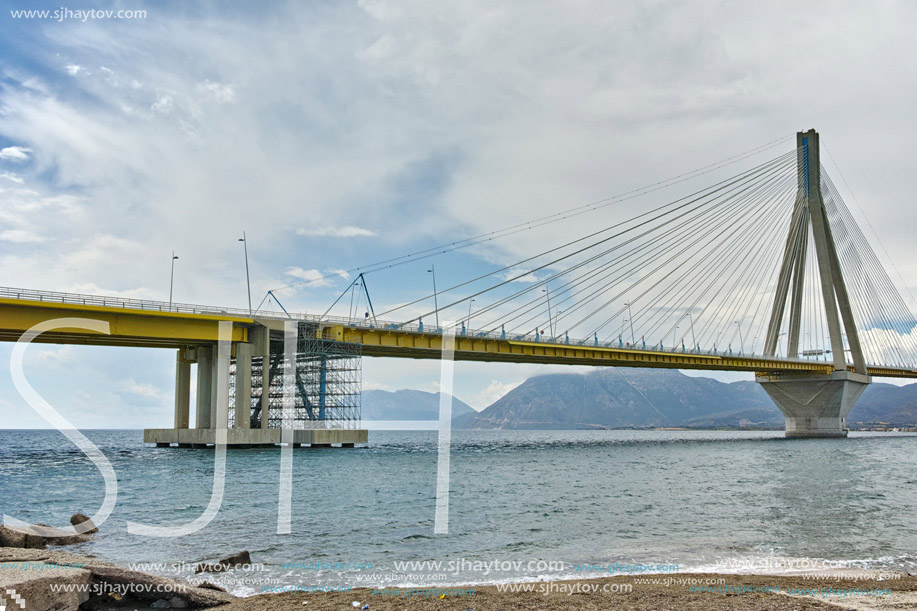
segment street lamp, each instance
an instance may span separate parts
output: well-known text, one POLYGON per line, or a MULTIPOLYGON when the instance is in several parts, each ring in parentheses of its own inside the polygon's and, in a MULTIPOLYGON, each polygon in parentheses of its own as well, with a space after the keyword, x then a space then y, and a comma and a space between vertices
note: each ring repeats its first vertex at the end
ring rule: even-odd
POLYGON ((243 243, 244 247, 245 261, 246 276, 248 295, 248 307, 250 315, 252 314, 251 290, 250 285, 249 265, 247 251, 247 240, 245 231, 243 231, 243 237, 238 240, 243 243))
POLYGON ((744 341, 742 335, 741 326, 739 322, 740 321, 734 321, 738 328, 740 343, 741 354, 744 354, 744 341))
POLYGON ((633 327, 633 319, 631 310, 631 306, 630 302, 625 303, 628 309, 628 316, 629 314, 628 322, 630 323, 630 327, 632 336, 632 345, 635 345, 635 335, 633 327))
POLYGON ((675 351, 677 330, 681 327, 676 326, 673 331, 673 344, 672 346, 673 352, 675 351))
POLYGON ((549 318, 549 330, 553 338, 554 336, 554 329, 551 311, 549 289, 546 287, 542 289, 542 292, 546 293, 547 302, 549 318))
POLYGON ((427 270, 428 273, 432 273, 434 295, 435 315, 436 325, 438 329, 440 325, 438 314, 438 302, 436 285, 435 276, 435 266, 431 263, 431 268, 427 270))
POLYGON ((172 303, 174 280, 174 261, 178 259, 179 257, 175 255, 175 251, 172 251, 171 263, 170 286, 169 311, 173 310, 172 309, 172 303))
POLYGON ((470 332, 470 323, 472 303, 476 300, 472 298, 472 299, 469 300, 468 315, 468 328, 470 332))

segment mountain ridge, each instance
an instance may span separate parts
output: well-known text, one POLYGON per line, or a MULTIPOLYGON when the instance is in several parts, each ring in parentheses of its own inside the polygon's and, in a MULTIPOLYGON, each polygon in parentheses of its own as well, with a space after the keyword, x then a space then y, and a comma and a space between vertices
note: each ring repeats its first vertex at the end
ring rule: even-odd
MULTIPOLYGON (((398 391, 375 390, 368 390, 363 392, 362 401, 362 418, 368 420, 437 420, 439 416, 439 401, 440 393, 434 393, 410 389, 403 389, 398 391)), ((468 404, 453 396, 452 409, 453 418, 460 417, 474 411, 468 404)))
MULTIPOLYGON (((530 378, 480 412, 460 415, 453 420, 457 428, 554 429, 639 428, 677 427, 696 428, 742 428, 781 429, 785 418, 760 385, 752 381, 726 383, 710 378, 688 376, 677 370, 639 368, 606 368, 582 374, 573 373, 545 374, 530 378)), ((848 425, 882 422, 892 425, 912 425, 917 423, 917 384, 900 387, 891 384, 875 383, 869 387, 848 418, 848 425)))

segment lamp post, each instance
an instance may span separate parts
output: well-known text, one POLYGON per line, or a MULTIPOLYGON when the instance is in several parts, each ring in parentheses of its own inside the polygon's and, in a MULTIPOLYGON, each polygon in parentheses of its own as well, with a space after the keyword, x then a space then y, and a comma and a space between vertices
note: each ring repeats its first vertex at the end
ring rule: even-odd
POLYGON ((681 327, 676 326, 673 331, 673 344, 672 346, 673 352, 675 351, 677 330, 681 327))
POLYGON ((468 319, 467 317, 468 323, 468 328, 470 332, 470 323, 472 303, 476 300, 472 298, 472 299, 469 300, 468 315, 468 319))
POLYGON ((630 323, 630 327, 632 336, 632 345, 635 345, 635 335, 633 327, 633 321, 630 302, 625 303, 628 309, 628 316, 629 314, 628 322, 630 323))
POLYGON ((549 318, 549 330, 551 337, 555 336, 551 310, 549 289, 546 287, 541 290, 546 294, 547 303, 549 318))
POLYGON ((170 312, 172 309, 173 287, 174 285, 174 261, 178 259, 179 257, 175 255, 175 251, 172 251, 171 262, 170 286, 169 307, 170 312))
POLYGON ((740 342, 740 346, 741 354, 744 354, 744 341, 742 335, 741 326, 739 322, 740 321, 734 321, 738 328, 740 342))
POLYGON ((243 237, 238 240, 243 243, 244 248, 245 260, 246 277, 248 296, 248 307, 250 315, 252 314, 251 290, 250 285, 249 265, 247 251, 247 242, 246 233, 247 232, 243 231, 243 237))
POLYGON ((432 273, 434 296, 435 315, 436 325, 438 329, 440 326, 438 314, 438 301, 436 284, 435 277, 435 266, 431 263, 431 268, 427 270, 428 273, 432 273))

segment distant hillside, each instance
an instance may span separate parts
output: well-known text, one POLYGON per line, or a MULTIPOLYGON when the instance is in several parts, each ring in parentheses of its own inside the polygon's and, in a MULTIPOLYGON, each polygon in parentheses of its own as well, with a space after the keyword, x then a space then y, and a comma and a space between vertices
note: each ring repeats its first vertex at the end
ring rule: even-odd
MULTIPOLYGON (((606 368, 584 374, 552 374, 531 378, 479 413, 470 413, 455 419, 456 426, 463 428, 548 429, 641 428, 654 427, 739 428, 782 428, 785 420, 779 410, 756 382, 746 381, 726 384, 713 379, 687 376, 676 370, 624 368, 606 368)), ((897 424, 917 423, 917 384, 903 387, 874 383, 866 392, 848 419, 849 423, 882 421, 897 424)))
POLYGON ((896 425, 912 425, 917 422, 917 384, 911 384, 904 386, 899 386, 883 383, 872 383, 866 390, 853 409, 848 419, 848 423, 883 422, 896 425))
MULTIPOLYGON (((367 390, 362 393, 362 418, 368 420, 434 420, 439 418, 439 405, 440 397, 439 393, 432 393, 415 390, 400 390, 393 392, 378 390, 367 390)), ((474 411, 470 406, 458 399, 453 397, 452 410, 453 417, 462 416, 474 411)))

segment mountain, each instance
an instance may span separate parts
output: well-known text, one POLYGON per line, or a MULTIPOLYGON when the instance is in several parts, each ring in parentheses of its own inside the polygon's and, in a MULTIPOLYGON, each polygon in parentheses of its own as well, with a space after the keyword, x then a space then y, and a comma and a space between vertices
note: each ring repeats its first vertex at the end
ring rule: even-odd
POLYGON ((866 390, 861 398, 854 407, 848 419, 848 424, 881 422, 896 425, 912 425, 917 422, 917 384, 899 386, 883 383, 872 383, 866 390))
MULTIPOLYGON (((782 414, 759 385, 751 381, 725 383, 709 378, 690 377, 676 370, 625 368, 606 368, 583 374, 550 374, 531 378, 479 413, 469 413, 454 419, 458 428, 551 429, 639 428, 658 427, 730 428, 783 428, 784 420, 782 414)), ((897 424, 917 423, 917 384, 901 387, 885 384, 872 384, 847 420, 852 425, 861 422, 887 422, 897 424)))
MULTIPOLYGON (((381 390, 367 390, 362 393, 362 418, 366 420, 436 420, 439 416, 439 408, 440 394, 413 390, 400 390, 393 392, 381 390)), ((453 418, 460 417, 474 411, 471 407, 453 396, 452 411, 453 418)))

